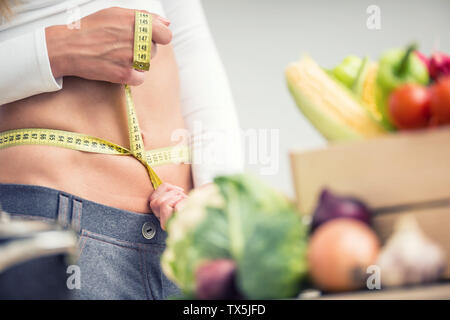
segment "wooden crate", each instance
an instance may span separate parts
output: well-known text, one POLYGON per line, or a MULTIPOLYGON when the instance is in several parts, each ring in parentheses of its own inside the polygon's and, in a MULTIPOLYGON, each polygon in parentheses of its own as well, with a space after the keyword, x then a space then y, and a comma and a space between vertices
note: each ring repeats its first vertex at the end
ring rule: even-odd
MULTIPOLYGON (((368 204, 375 212, 374 227, 383 242, 391 234, 394 223, 401 215, 410 213, 415 215, 425 233, 443 247, 447 254, 447 259, 450 260, 450 127, 431 130, 392 134, 386 137, 358 142, 336 144, 320 150, 303 152, 297 151, 291 152, 291 163, 298 207, 303 214, 310 214, 314 211, 320 191, 325 187, 339 194, 356 196, 368 204)), ((450 262, 444 276, 450 279, 450 262)))
POLYGON ((450 300, 450 283, 446 282, 441 283, 437 283, 425 285, 402 288, 397 288, 378 290, 368 290, 335 294, 304 296, 300 296, 299 299, 306 300, 316 299, 325 300, 450 300))

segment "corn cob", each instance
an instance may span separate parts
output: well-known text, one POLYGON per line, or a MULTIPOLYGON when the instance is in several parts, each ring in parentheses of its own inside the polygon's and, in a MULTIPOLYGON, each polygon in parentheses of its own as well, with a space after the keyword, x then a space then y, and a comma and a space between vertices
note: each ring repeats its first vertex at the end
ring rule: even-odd
POLYGON ((339 83, 334 80, 316 63, 310 57, 306 57, 301 60, 288 66, 286 70, 286 76, 288 87, 296 102, 300 110, 324 137, 330 141, 338 141, 353 140, 374 137, 387 133, 371 116, 363 106, 358 101, 352 92, 339 83))

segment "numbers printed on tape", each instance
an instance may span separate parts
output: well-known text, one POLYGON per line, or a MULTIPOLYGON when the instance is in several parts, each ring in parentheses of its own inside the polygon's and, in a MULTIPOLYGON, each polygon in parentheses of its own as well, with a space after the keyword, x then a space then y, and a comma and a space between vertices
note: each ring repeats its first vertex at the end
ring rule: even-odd
MULTIPOLYGON (((11 130, 0 133, 0 149, 4 149, 9 147, 23 145, 41 145, 52 146, 70 149, 87 152, 115 155, 121 155, 128 156, 132 155, 131 151, 125 148, 106 140, 77 133, 59 130, 45 129, 38 129, 30 128, 28 129, 19 129, 11 130)), ((172 163, 190 163, 190 153, 189 148, 185 145, 180 146, 168 147, 145 151, 146 160, 149 165, 156 166, 172 163)))
POLYGON ((0 133, 0 149, 6 148, 12 146, 32 144, 40 144, 66 148, 89 152, 96 152, 115 155, 126 155, 130 153, 127 149, 115 144, 102 139, 86 135, 66 131, 47 129, 19 129, 7 131, 0 133))
POLYGON ((151 50, 152 42, 151 44, 152 30, 152 15, 142 12, 136 11, 135 18, 134 50, 133 66, 135 69, 148 71, 150 67, 151 50))
POLYGON ((126 104, 127 112, 129 135, 131 154, 137 159, 147 168, 151 182, 155 189, 163 182, 160 179, 148 163, 146 157, 144 157, 144 153, 145 154, 143 141, 133 102, 131 95, 131 90, 129 86, 125 85, 126 104))

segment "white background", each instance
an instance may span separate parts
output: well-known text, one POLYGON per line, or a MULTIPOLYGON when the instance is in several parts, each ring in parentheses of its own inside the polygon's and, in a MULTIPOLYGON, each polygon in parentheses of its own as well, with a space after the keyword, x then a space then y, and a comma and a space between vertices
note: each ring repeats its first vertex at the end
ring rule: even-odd
MULTIPOLYGON (((298 59, 302 53, 308 53, 324 67, 332 67, 349 54, 366 55, 376 58, 386 49, 407 45, 412 41, 418 41, 421 50, 428 54, 436 47, 450 54, 450 0, 410 1, 395 0, 377 1, 355 0, 351 1, 325 0, 304 1, 298 0, 203 0, 204 9, 212 32, 229 77, 242 129, 280 129, 279 170, 275 175, 261 176, 274 186, 292 196, 293 192, 288 154, 291 149, 309 149, 325 146, 325 141, 303 117, 296 107, 286 88, 284 77, 284 69, 289 63, 298 59), (381 30, 370 30, 366 27, 367 7, 374 4, 381 8, 381 30)), ((247 160, 247 169, 260 175, 263 165, 249 165, 247 160)))

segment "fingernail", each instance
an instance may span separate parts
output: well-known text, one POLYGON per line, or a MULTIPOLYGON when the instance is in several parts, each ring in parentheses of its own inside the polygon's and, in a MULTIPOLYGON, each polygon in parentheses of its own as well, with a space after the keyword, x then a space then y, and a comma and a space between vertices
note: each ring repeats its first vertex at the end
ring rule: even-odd
POLYGON ((171 24, 170 20, 167 19, 161 16, 158 16, 158 17, 162 22, 168 26, 171 24))

